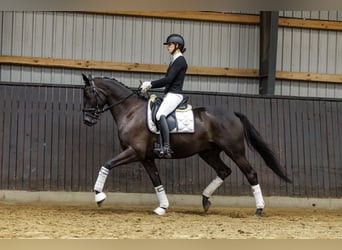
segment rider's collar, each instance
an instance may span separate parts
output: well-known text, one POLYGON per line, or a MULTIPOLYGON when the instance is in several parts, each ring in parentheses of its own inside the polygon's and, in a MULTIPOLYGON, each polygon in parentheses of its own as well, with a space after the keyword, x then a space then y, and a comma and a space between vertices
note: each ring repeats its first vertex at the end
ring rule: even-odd
POLYGON ((173 55, 172 62, 173 62, 180 56, 182 56, 182 54, 179 50, 179 52, 177 52, 173 55))

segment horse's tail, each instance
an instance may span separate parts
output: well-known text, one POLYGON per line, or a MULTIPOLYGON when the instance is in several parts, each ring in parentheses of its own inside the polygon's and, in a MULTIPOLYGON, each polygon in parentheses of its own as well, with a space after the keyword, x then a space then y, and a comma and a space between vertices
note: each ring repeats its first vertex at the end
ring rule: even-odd
POLYGON ((244 133, 247 144, 250 148, 254 148, 261 156, 265 162, 268 167, 283 180, 289 183, 293 183, 292 182, 283 172, 279 162, 272 151, 264 141, 259 133, 251 123, 246 116, 240 113, 236 112, 234 112, 236 116, 240 119, 244 127, 244 133))

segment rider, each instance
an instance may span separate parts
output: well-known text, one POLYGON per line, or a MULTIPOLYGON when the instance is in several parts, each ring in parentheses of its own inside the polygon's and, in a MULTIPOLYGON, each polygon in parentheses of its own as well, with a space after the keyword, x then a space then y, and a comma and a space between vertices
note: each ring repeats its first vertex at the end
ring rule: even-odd
POLYGON ((170 141, 169 130, 166 118, 171 112, 175 110, 178 105, 182 102, 183 98, 182 90, 185 76, 187 68, 187 63, 183 55, 186 49, 184 46, 185 45, 184 40, 182 36, 178 34, 172 34, 168 36, 164 45, 167 45, 168 52, 172 55, 172 59, 167 70, 165 77, 158 80, 150 81, 146 81, 142 83, 141 88, 142 92, 146 92, 149 88, 158 88, 165 87, 164 92, 165 95, 162 102, 160 107, 156 115, 157 123, 157 127, 159 128, 161 135, 161 141, 162 147, 159 149, 155 149, 155 151, 160 151, 159 155, 163 156, 170 159, 173 152, 170 145, 170 141))

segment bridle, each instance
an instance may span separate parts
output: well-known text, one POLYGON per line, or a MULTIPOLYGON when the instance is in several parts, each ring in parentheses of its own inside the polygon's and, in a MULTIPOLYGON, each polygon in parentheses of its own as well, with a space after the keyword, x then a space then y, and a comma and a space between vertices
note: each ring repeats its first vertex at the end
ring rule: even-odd
POLYGON ((134 91, 125 97, 118 101, 110 105, 105 108, 100 108, 99 102, 98 99, 100 99, 102 103, 106 103, 106 102, 100 94, 98 89, 96 88, 95 83, 93 79, 90 79, 90 81, 94 96, 96 104, 96 106, 91 108, 83 108, 82 111, 84 115, 84 122, 89 125, 91 124, 92 125, 96 123, 97 122, 95 121, 100 119, 100 115, 105 112, 120 104, 130 97, 130 96, 134 95, 134 91))

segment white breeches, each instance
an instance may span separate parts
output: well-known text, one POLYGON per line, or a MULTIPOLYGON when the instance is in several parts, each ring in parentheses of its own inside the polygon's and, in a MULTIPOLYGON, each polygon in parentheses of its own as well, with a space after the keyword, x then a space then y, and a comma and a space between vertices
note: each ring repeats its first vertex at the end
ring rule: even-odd
POLYGON ((169 115, 171 112, 175 110, 177 106, 181 103, 183 99, 183 95, 174 93, 167 93, 164 98, 158 111, 156 115, 156 119, 159 121, 161 116, 164 115, 165 117, 169 115))

